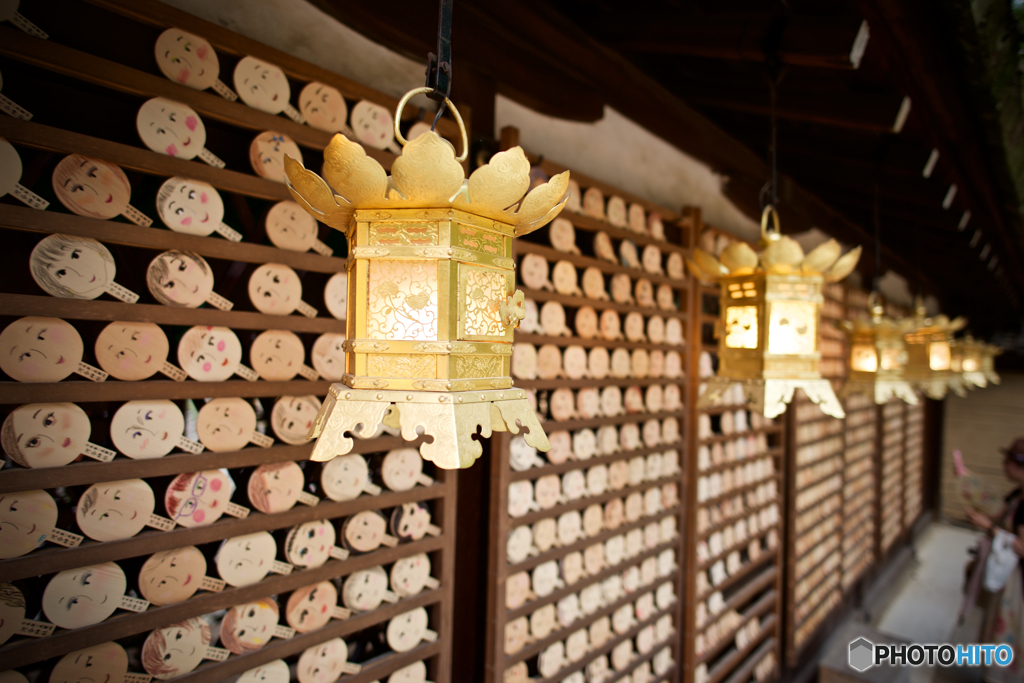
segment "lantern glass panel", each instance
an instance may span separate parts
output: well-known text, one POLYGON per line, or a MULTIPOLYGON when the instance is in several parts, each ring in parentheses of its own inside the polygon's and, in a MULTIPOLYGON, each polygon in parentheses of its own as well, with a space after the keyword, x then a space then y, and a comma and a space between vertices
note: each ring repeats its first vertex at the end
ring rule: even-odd
POLYGON ((374 260, 369 262, 367 333, 369 338, 384 340, 425 340, 432 341, 438 339, 438 281, 436 261, 374 260))
POLYGON ((931 370, 936 371, 946 371, 950 369, 951 363, 951 353, 950 346, 948 341, 935 341, 930 344, 929 351, 929 365, 931 370))
POLYGON ((980 365, 977 359, 972 357, 964 357, 962 365, 964 372, 975 372, 980 369, 980 365))
POLYGON ((878 358, 876 350, 872 344, 866 344, 862 343, 852 345, 851 350, 851 369, 856 371, 865 372, 876 372, 878 368, 878 358))
POLYGON ((756 306, 731 306, 726 309, 726 329, 725 344, 730 348, 758 349, 758 318, 756 306))
POLYGON ((894 371, 901 369, 905 365, 906 359, 906 355, 905 350, 897 347, 881 348, 881 370, 894 371))
POLYGON ((817 342, 816 303, 807 301, 774 301, 771 305, 769 328, 768 352, 774 354, 796 355, 811 354, 815 352, 817 342))

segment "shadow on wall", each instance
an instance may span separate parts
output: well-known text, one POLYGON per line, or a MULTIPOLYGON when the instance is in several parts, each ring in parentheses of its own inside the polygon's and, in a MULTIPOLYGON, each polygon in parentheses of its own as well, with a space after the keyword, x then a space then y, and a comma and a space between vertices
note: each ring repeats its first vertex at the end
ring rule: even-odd
POLYGON ((944 517, 955 520, 965 520, 962 500, 957 490, 953 466, 952 451, 958 449, 963 453, 964 465, 1000 495, 1008 493, 1013 487, 1003 473, 1003 456, 999 449, 1007 447, 1013 440, 1024 435, 1024 373, 1001 371, 1002 384, 974 390, 963 399, 951 394, 945 400, 940 510, 944 517))

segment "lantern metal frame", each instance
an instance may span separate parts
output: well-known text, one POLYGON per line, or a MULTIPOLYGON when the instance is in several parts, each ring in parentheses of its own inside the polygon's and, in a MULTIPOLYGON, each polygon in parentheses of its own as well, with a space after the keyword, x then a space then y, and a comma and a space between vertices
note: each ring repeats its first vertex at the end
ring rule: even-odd
POLYGON ((831 239, 805 255, 798 243, 780 233, 778 213, 769 204, 762 213, 760 255, 743 242, 735 242, 722 252, 721 261, 697 248, 688 263, 691 272, 701 280, 717 282, 721 289, 720 318, 716 327, 719 352, 719 374, 708 380, 697 407, 710 407, 733 386, 739 384, 752 408, 772 419, 782 413, 798 388, 826 414, 837 418, 846 416, 829 380, 820 376, 820 333, 823 283, 839 281, 851 273, 860 257, 860 247, 842 256, 839 244, 831 239), (770 217, 774 230, 767 227, 770 217))
POLYGON ((941 400, 950 389, 959 396, 967 395, 962 379, 951 371, 953 335, 967 324, 966 318, 961 317, 951 320, 942 314, 929 318, 922 299, 918 297, 915 301, 915 314, 906 321, 912 327, 905 335, 908 362, 904 370, 904 378, 909 382, 923 391, 930 399, 941 400))
POLYGON ((881 406, 896 397, 912 405, 917 405, 918 399, 913 386, 906 379, 904 373, 908 358, 905 336, 912 326, 906 319, 895 320, 887 316, 880 294, 876 290, 869 295, 870 318, 853 321, 842 321, 839 326, 847 332, 849 345, 848 378, 840 392, 840 396, 845 397, 855 393, 865 394, 881 406))
POLYGON ((395 137, 404 146, 389 174, 356 143, 336 134, 325 150, 322 178, 289 157, 285 161, 288 188, 295 201, 318 220, 345 233, 349 242, 346 367, 341 383, 333 384, 308 437, 318 439, 311 458, 321 462, 352 451, 352 434, 367 437, 383 426, 399 430, 405 440, 433 437, 419 446, 421 455, 444 469, 467 468, 483 453, 480 439, 497 431, 522 432, 527 444, 546 452, 551 446, 524 390, 514 389, 510 373, 513 332, 525 315, 524 293, 516 290, 512 240, 554 220, 568 199, 568 171, 530 190, 530 165, 520 147, 499 153, 467 179, 462 164, 468 156, 467 132, 455 105, 443 98, 461 129, 462 155, 431 129, 408 142, 398 128, 403 107, 414 94, 431 92, 431 88, 417 88, 403 96, 395 115, 395 137))

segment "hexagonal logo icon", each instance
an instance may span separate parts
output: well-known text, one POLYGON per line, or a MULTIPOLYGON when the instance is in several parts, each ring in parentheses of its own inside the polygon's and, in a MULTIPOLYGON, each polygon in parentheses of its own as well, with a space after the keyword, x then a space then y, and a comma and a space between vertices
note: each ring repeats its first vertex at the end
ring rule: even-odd
POLYGON ((849 665, 857 671, 862 672, 869 668, 873 665, 873 656, 874 644, 862 637, 849 644, 849 665))

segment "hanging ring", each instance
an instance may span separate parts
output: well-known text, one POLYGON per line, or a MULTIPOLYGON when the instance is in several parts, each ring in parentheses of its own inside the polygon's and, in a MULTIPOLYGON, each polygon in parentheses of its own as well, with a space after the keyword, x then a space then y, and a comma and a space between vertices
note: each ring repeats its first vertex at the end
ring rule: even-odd
MULTIPOLYGON (((409 143, 400 132, 399 125, 404 107, 411 98, 418 94, 434 92, 433 88, 425 87, 421 87, 412 90, 405 94, 398 104, 394 121, 394 131, 397 141, 403 146, 409 143)), ((458 124, 461 135, 463 149, 462 154, 456 157, 456 161, 463 162, 468 158, 468 153, 469 149, 467 132, 462 118, 457 109, 447 96, 444 99, 445 104, 452 112, 458 124)))
POLYGON ((768 216, 771 215, 775 235, 781 233, 779 216, 773 205, 769 204, 764 207, 761 218, 761 232, 763 237, 767 237, 768 231, 768 216))

